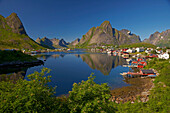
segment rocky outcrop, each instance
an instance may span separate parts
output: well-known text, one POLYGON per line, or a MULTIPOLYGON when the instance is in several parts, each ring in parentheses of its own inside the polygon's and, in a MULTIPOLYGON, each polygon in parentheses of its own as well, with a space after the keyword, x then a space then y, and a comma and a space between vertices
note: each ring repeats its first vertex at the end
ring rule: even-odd
POLYGON ((42 46, 54 49, 52 41, 46 37, 42 38, 43 39, 38 38, 37 37, 36 42, 42 45, 42 46))
POLYGON ((36 42, 42 45, 42 46, 54 49, 55 48, 66 47, 68 47, 66 46, 70 44, 68 43, 63 39, 59 39, 53 38, 54 39, 49 39, 46 37, 42 38, 43 39, 38 38, 37 37, 36 42))
POLYGON ((7 21, 8 27, 9 25, 12 30, 12 32, 20 34, 24 34, 27 35, 27 34, 23 25, 21 21, 17 15, 16 13, 12 13, 11 15, 6 18, 6 23, 7 21))
POLYGON ((167 30, 162 32, 161 33, 157 31, 155 33, 151 34, 149 38, 144 40, 143 42, 150 43, 157 46, 165 46, 170 47, 170 29, 167 30))
POLYGON ((80 39, 78 37, 77 39, 71 42, 70 45, 74 45, 73 46, 77 45, 80 41, 80 39))
POLYGON ((126 29, 123 29, 119 31, 115 29, 114 28, 115 32, 115 36, 118 41, 119 45, 128 44, 134 43, 138 43, 142 41, 141 40, 140 37, 136 35, 131 33, 132 32, 126 29))
POLYGON ((64 39, 60 39, 62 40, 59 40, 59 44, 58 45, 62 47, 68 47, 66 46, 70 43, 67 43, 64 39))
POLYGON ((118 31, 117 29, 113 28, 112 27, 109 21, 104 21, 100 26, 91 28, 85 35, 83 35, 81 39, 77 45, 77 46, 81 47, 97 45, 97 46, 102 45, 108 45, 106 44, 115 45, 119 45, 126 44, 137 43, 141 42, 140 39, 140 37, 134 34, 133 34, 128 30, 122 29, 124 30, 118 31))

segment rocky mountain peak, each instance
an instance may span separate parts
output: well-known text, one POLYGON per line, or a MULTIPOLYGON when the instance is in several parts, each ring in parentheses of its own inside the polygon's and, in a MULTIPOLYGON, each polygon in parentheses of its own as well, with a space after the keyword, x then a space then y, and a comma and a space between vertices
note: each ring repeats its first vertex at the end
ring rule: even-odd
POLYGON ((113 32, 112 27, 109 21, 105 21, 100 25, 99 29, 103 29, 101 30, 105 33, 107 33, 111 36, 113 36, 113 32))
POLYGON ((70 44, 74 46, 78 44, 80 41, 79 37, 78 39, 77 37, 75 40, 70 43, 70 44))
POLYGON ((144 42, 150 43, 155 45, 158 46, 165 46, 170 47, 170 29, 167 30, 162 32, 161 33, 157 31, 152 34, 151 34, 149 38, 144 40, 144 42))
POLYGON ((27 35, 23 25, 21 21, 17 15, 16 13, 12 13, 11 15, 6 18, 6 21, 9 27, 10 26, 12 28, 12 32, 20 34, 23 34, 27 35))
POLYGON ((104 26, 102 27, 106 26, 110 26, 109 25, 111 26, 110 21, 105 21, 99 26, 104 26))
POLYGON ((127 35, 133 35, 130 33, 132 32, 126 29, 123 29, 119 31, 127 35))
POLYGON ((104 21, 100 26, 96 27, 92 27, 86 34, 82 36, 81 41, 80 39, 79 43, 75 43, 73 44, 77 44, 78 47, 93 46, 97 46, 109 44, 112 45, 119 45, 126 44, 137 43, 141 42, 140 37, 134 34, 133 34, 128 30, 124 29, 120 31, 116 30, 118 29, 112 28, 112 27, 109 21, 104 21))

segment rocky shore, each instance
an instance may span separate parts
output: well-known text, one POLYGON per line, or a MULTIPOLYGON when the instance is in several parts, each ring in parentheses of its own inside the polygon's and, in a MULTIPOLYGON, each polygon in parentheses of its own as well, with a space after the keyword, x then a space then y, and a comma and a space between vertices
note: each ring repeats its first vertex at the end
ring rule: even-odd
POLYGON ((17 61, 7 62, 0 64, 0 68, 11 67, 15 67, 28 66, 32 66, 41 65, 45 63, 41 60, 34 60, 32 61, 17 61))
POLYGON ((153 79, 145 78, 147 79, 137 78, 132 78, 130 79, 126 79, 125 82, 131 84, 131 86, 123 87, 124 88, 119 88, 112 90, 111 89, 112 99, 110 100, 117 102, 115 103, 120 103, 120 102, 124 103, 130 101, 132 103, 134 103, 136 99, 137 100, 143 102, 147 102, 149 99, 150 91, 154 86, 153 79))

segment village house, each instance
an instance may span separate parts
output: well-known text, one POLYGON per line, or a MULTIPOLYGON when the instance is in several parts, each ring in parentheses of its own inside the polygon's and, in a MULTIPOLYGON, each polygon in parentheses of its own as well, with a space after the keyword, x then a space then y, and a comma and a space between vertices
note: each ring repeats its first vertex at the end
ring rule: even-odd
POLYGON ((159 54, 163 53, 163 51, 161 50, 157 50, 155 51, 159 54))
POLYGON ((136 51, 139 52, 144 52, 144 48, 136 48, 136 51))
POLYGON ((163 59, 169 59, 169 54, 167 53, 161 53, 163 54, 159 54, 158 57, 158 58, 163 59))
POLYGON ((134 49, 130 49, 130 47, 127 51, 126 49, 126 52, 131 53, 135 53, 137 51, 134 49))

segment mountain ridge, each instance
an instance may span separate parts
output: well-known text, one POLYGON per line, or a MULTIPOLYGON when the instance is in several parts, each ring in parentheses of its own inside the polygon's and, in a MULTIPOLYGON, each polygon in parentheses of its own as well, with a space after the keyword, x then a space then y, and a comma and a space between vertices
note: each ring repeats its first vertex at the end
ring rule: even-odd
POLYGON ((133 34, 128 30, 123 29, 120 31, 116 30, 118 29, 112 28, 112 27, 109 21, 104 21, 100 26, 94 27, 93 27, 84 35, 82 37, 77 45, 77 47, 85 47, 95 45, 99 46, 100 45, 108 44, 115 45, 119 45, 126 44, 137 43, 141 42, 141 41, 140 37, 134 34, 133 34))
POLYGON ((41 39, 42 38, 38 38, 37 37, 36 42, 45 47, 47 47, 53 49, 57 48, 66 47, 66 49, 69 44, 70 43, 68 43, 63 39, 58 39, 54 38, 50 39, 46 37, 44 37, 41 39))
POLYGON ((10 16, 6 17, 6 18, 1 15, 0 16, 0 49, 40 49, 45 48, 41 46, 28 36, 22 23, 20 19, 17 15, 16 13, 12 13, 10 16))
POLYGON ((150 35, 151 36, 147 39, 144 39, 143 42, 150 43, 157 46, 163 46, 170 47, 170 29, 168 29, 166 30, 161 32, 161 33, 157 31, 150 35))

